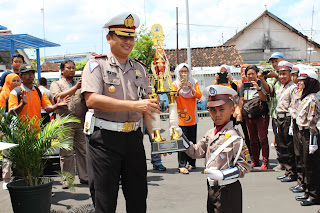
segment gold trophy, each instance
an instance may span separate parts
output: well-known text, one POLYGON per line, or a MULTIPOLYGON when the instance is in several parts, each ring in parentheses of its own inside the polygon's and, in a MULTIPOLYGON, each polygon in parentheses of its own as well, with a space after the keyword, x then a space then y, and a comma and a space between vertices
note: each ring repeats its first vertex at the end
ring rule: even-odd
POLYGON ((166 55, 165 51, 163 47, 163 42, 164 38, 162 28, 160 24, 154 24, 152 27, 151 32, 153 43, 152 48, 155 49, 155 55, 154 60, 151 65, 152 74, 150 82, 151 89, 152 91, 149 95, 150 99, 158 99, 158 94, 167 94, 169 101, 169 121, 172 128, 173 133, 170 141, 163 141, 160 132, 161 128, 160 123, 160 115, 154 112, 153 115, 156 119, 152 121, 152 125, 154 134, 154 138, 152 144, 152 154, 158 154, 172 152, 181 151, 185 150, 182 139, 176 129, 178 127, 179 121, 177 110, 177 105, 175 102, 175 96, 177 92, 173 90, 172 79, 169 73, 169 62, 166 55), (165 83, 166 82, 168 87, 168 91, 167 91, 165 83), (155 89, 155 85, 157 85, 157 90, 155 89))

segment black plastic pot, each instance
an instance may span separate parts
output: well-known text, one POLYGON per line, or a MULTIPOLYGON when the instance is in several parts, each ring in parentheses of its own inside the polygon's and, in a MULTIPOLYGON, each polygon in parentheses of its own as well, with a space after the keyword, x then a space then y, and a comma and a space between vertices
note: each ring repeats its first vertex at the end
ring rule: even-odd
POLYGON ((35 186, 26 186, 23 180, 19 180, 11 182, 7 186, 10 194, 13 211, 16 213, 49 213, 51 206, 51 194, 53 182, 52 178, 43 177, 43 184, 35 186))

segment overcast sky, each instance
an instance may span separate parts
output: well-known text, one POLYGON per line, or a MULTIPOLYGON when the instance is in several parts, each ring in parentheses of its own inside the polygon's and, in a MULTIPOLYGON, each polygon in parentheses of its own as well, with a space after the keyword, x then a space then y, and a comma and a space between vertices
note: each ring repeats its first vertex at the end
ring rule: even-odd
MULTIPOLYGON (((186 0, 180 0, 109 0, 4 0, 0 0, 0 24, 11 30, 15 34, 21 34, 26 33, 41 38, 45 38, 49 41, 57 43, 62 47, 40 49, 41 57, 54 55, 89 52, 106 53, 110 50, 105 38, 106 32, 101 28, 109 19, 122 12, 134 12, 140 17, 140 23, 145 25, 150 29, 153 24, 157 23, 162 25, 165 36, 166 48, 176 48, 176 7, 179 7, 179 48, 187 48, 186 27, 186 0), (43 22, 43 15, 42 8, 44 8, 44 25, 43 22)), ((313 39, 320 44, 320 0, 240 0, 189 0, 190 43, 192 48, 197 47, 208 47, 221 45, 244 27, 258 17, 266 9, 309 37, 311 36, 312 10, 314 5, 313 26, 313 39)))

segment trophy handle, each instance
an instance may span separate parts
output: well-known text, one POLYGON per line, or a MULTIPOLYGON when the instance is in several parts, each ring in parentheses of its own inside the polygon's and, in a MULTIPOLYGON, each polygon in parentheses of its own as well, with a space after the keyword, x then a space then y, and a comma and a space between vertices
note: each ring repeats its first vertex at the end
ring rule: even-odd
POLYGON ((154 112, 151 114, 155 117, 155 121, 154 119, 151 120, 152 128, 153 132, 154 130, 154 136, 153 141, 156 142, 162 142, 163 140, 160 134, 161 127, 161 123, 160 114, 154 112))
POLYGON ((155 70, 155 65, 153 61, 151 64, 151 68, 153 75, 154 79, 156 80, 158 78, 157 74, 155 70))

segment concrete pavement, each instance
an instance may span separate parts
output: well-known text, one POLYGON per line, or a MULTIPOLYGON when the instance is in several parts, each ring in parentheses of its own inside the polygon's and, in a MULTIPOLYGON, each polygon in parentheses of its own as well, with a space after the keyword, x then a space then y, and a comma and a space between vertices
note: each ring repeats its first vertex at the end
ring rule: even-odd
MULTIPOLYGON (((148 169, 148 213, 199 213, 206 212, 206 201, 207 197, 206 178, 201 172, 204 168, 204 159, 197 160, 197 168, 188 175, 179 174, 177 168, 177 153, 163 157, 163 164, 167 167, 167 171, 163 172, 153 171, 150 161, 150 144, 146 135, 144 141, 147 159, 148 169)), ((275 178, 285 172, 251 172, 241 179, 243 194, 243 212, 246 213, 308 213, 315 213, 320 209, 320 205, 317 206, 303 207, 296 201, 294 197, 302 194, 294 194, 287 189, 296 183, 282 183, 275 178)), ((88 188, 84 185, 76 184, 76 192, 73 193, 68 190, 62 190, 61 186, 59 183, 59 177, 54 177, 55 182, 53 188, 55 195, 52 199, 52 206, 53 212, 89 212, 84 210, 80 211, 80 208, 85 209, 86 205, 91 205, 91 200, 88 188)), ((0 187, 0 213, 11 213, 12 211, 9 193, 0 187)), ((198 129, 198 140, 213 126, 210 118, 204 118, 199 120, 198 129)), ((118 200, 117 211, 119 213, 125 212, 125 201, 121 189, 120 187, 118 200)), ((276 164, 276 154, 275 150, 270 148, 270 164, 273 168, 276 164)), ((271 128, 269 130, 269 142, 273 142, 273 136, 271 128)), ((168 127, 168 120, 161 123, 164 128, 168 127)), ((168 139, 167 131, 161 134, 168 139)))

